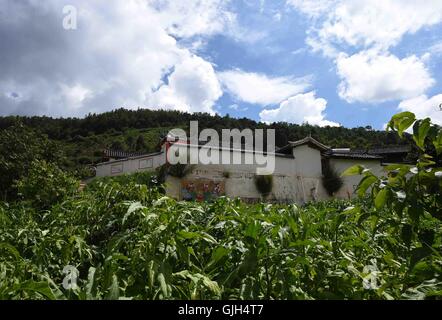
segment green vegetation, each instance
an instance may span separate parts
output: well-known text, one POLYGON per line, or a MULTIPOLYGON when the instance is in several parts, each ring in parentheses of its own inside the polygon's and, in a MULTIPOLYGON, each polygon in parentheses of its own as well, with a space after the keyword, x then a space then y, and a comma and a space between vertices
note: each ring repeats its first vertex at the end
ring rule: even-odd
POLYGON ((325 189, 330 196, 333 196, 336 192, 340 190, 344 183, 338 172, 332 167, 328 164, 324 167, 323 173, 323 177, 322 182, 325 189))
POLYGON ((179 202, 165 196, 155 177, 145 173, 122 177, 97 179, 80 191, 71 175, 58 169, 55 164, 44 159, 29 162, 29 166, 13 184, 17 193, 6 202, 0 202, 0 299, 394 299, 440 299, 442 295, 442 227, 441 223, 442 185, 440 162, 442 131, 428 120, 415 121, 413 114, 395 115, 389 127, 400 134, 414 123, 413 140, 420 152, 418 165, 390 167, 388 177, 378 178, 361 166, 349 168, 345 174, 360 174, 364 176, 357 191, 361 198, 356 201, 331 201, 308 204, 304 206, 267 204, 263 203, 252 205, 222 197, 210 203, 179 202))
POLYGON ((271 175, 256 175, 255 178, 255 184, 257 189, 261 194, 264 198, 265 197, 269 196, 272 190, 273 186, 273 176, 271 175))
POLYGON ((32 163, 38 160, 46 160, 58 165, 63 166, 62 155, 57 144, 38 132, 25 126, 19 122, 14 125, 0 132, 0 198, 5 199, 12 198, 16 198, 17 190, 15 183, 18 180, 27 175, 32 163))

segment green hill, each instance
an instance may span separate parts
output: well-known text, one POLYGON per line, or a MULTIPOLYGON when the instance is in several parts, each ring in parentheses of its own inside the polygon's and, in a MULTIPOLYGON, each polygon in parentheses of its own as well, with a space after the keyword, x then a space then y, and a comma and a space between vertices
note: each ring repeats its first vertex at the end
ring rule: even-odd
POLYGON ((258 122, 245 118, 233 118, 228 115, 223 117, 204 113, 197 113, 193 114, 175 111, 140 109, 136 110, 116 109, 117 110, 100 114, 90 114, 83 118, 54 118, 43 116, 14 116, 0 117, 0 130, 6 129, 18 121, 46 135, 52 140, 57 142, 66 156, 66 168, 79 168, 101 162, 103 149, 108 148, 131 152, 152 152, 158 150, 159 140, 172 128, 188 128, 190 120, 198 120, 200 130, 207 128, 213 128, 219 131, 225 128, 251 129, 262 128, 274 128, 276 132, 276 146, 283 146, 289 141, 301 139, 309 135, 327 145, 334 147, 369 148, 383 146, 405 144, 395 134, 382 131, 373 130, 369 127, 348 128, 340 127, 320 127, 307 124, 300 125, 285 123, 277 123, 267 124, 258 122))

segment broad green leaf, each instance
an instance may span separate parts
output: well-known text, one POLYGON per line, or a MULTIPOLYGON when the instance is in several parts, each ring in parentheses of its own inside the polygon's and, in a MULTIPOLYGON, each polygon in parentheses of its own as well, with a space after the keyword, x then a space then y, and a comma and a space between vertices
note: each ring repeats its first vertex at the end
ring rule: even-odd
POLYGON ((365 169, 366 168, 360 165, 355 165, 345 170, 341 175, 342 176, 346 176, 361 175, 362 173, 365 169))
POLYGON ((21 290, 26 291, 35 292, 41 295, 50 300, 55 300, 56 298, 50 287, 48 282, 43 282, 45 281, 38 282, 31 280, 27 280, 18 285, 17 284, 16 290, 21 290))
POLYGON ((384 207, 386 203, 388 198, 388 194, 389 190, 386 188, 384 188, 380 190, 376 196, 375 201, 375 206, 377 209, 381 209, 384 207))
POLYGON ((118 300, 120 296, 120 292, 118 281, 118 279, 116 275, 113 275, 112 277, 112 281, 111 285, 109 289, 109 294, 108 292, 107 299, 110 300, 118 300))
POLYGON ((400 137, 401 137, 403 136, 403 132, 409 128, 415 121, 416 120, 415 116, 412 112, 408 112, 407 111, 400 113, 393 116, 390 121, 388 125, 387 129, 391 128, 397 131, 400 137))
MULTIPOLYGON (((145 209, 145 205, 144 207, 140 202, 133 202, 135 203, 130 203, 129 207, 126 213, 123 218, 122 223, 124 224, 130 215, 135 212, 139 210, 145 209)), ((144 216, 144 213, 143 214, 144 216)))
POLYGON ((412 250, 411 255, 410 264, 409 269, 412 270, 415 265, 420 261, 425 258, 431 255, 433 253, 432 252, 431 248, 427 246, 423 246, 423 247, 416 248, 412 250))
POLYGON ((0 253, 2 249, 12 254, 15 258, 17 260, 21 259, 21 256, 18 250, 13 246, 8 243, 0 243, 0 253))
POLYGON ((157 279, 160 285, 160 288, 162 292, 164 298, 167 298, 169 296, 168 291, 168 289, 164 274, 163 273, 159 273, 157 277, 157 279))
POLYGON ((352 206, 345 208, 343 211, 343 213, 347 214, 351 215, 349 214, 353 214, 360 213, 361 212, 361 208, 358 206, 352 206))
POLYGON ((182 230, 178 232, 178 236, 183 239, 192 239, 196 240, 199 239, 203 239, 212 244, 217 243, 216 239, 214 238, 210 235, 204 232, 191 232, 182 230))
POLYGON ((378 181, 378 179, 376 176, 372 175, 367 175, 369 176, 365 176, 360 182, 357 189, 357 193, 359 197, 363 197, 367 191, 374 183, 378 181))
POLYGON ((424 168, 426 167, 435 165, 437 163, 434 161, 430 160, 430 158, 425 157, 425 155, 419 159, 417 165, 418 168, 424 168))
POLYGON ((94 285, 95 276, 96 268, 92 267, 89 268, 88 277, 88 282, 86 286, 86 296, 88 300, 90 300, 94 299, 94 297, 92 293, 94 285))
POLYGON ((230 251, 231 250, 224 248, 226 247, 221 246, 219 247, 218 247, 213 251, 211 259, 211 263, 216 263, 226 256, 230 251))
POLYGON ((413 130, 413 139, 418 147, 422 150, 425 150, 425 140, 430 129, 431 125, 430 118, 425 118, 427 119, 417 121, 414 125, 413 130))

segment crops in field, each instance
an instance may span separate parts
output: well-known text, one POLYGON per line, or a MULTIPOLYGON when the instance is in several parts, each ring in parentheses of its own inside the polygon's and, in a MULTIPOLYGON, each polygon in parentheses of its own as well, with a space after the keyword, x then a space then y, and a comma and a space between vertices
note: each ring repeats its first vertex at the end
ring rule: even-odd
MULTIPOLYGON (((180 202, 167 197, 154 178, 144 174, 116 179, 97 180, 80 191, 75 181, 54 166, 42 162, 34 163, 27 176, 16 184, 22 200, 8 203, 0 203, 0 299, 434 299, 442 297, 442 281, 441 170, 435 166, 437 159, 423 152, 417 165, 397 165, 389 167, 391 175, 379 179, 360 166, 349 168, 345 174, 362 174, 363 178, 358 188, 361 199, 351 202, 337 200, 303 205, 245 204, 237 199, 220 198, 210 203, 180 202)), ((442 151, 442 134, 435 135, 428 129, 424 136, 434 137, 438 156, 442 151)), ((407 129, 403 122, 414 123, 404 116, 391 125, 395 128, 407 129)), ((416 143, 424 148, 421 128, 425 122, 416 127, 416 143)))
MULTIPOLYGON (((418 261, 412 252, 417 242, 408 247, 402 241, 400 230, 387 221, 393 218, 386 212, 374 215, 362 215, 346 209, 351 203, 336 201, 308 205, 302 208, 295 205, 284 206, 267 204, 247 205, 224 197, 208 204, 177 202, 146 186, 134 183, 103 182, 45 211, 38 211, 24 205, 2 206, 0 210, 1 223, 0 246, 0 299, 50 298, 55 299, 115 299, 119 298, 150 299, 311 299, 419 298, 437 293, 441 286, 437 279, 441 271, 442 259, 437 251, 418 261), (78 273, 77 285, 68 290, 62 286, 67 277, 76 275, 62 273, 65 266, 74 266, 78 273)), ((440 248, 440 229, 437 229, 437 239, 434 245, 440 248)))

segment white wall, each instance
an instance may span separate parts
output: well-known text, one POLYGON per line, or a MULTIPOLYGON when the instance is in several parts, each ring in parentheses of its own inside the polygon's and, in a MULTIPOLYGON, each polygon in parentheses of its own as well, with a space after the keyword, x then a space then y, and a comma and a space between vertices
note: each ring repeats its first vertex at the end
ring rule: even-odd
POLYGON ((313 148, 307 145, 303 145, 293 148, 293 154, 295 158, 295 162, 297 187, 297 201, 302 203, 322 199, 326 199, 329 197, 322 185, 322 180, 321 151, 315 148, 313 148))
POLYGON ((131 173, 142 171, 152 171, 165 163, 165 153, 148 156, 144 156, 129 158, 130 159, 115 160, 103 163, 97 165, 96 170, 96 177, 110 176, 114 176, 131 173))
MULTIPOLYGON (((275 156, 275 170, 273 174, 273 189, 269 199, 273 200, 302 203, 314 200, 322 200, 330 198, 322 185, 322 170, 321 161, 322 157, 320 151, 307 145, 301 145, 293 149, 293 157, 275 156)), ((223 181, 225 185, 225 194, 230 197, 240 197, 246 200, 255 201, 262 198, 255 185, 256 163, 254 164, 215 164, 205 165, 201 164, 193 165, 191 171, 184 179, 189 180, 207 179, 214 181, 223 181), (226 178, 224 173, 228 173, 230 177, 226 178)), ((154 170, 166 162, 166 153, 156 155, 130 158, 125 160, 117 160, 99 164, 96 172, 96 176, 113 176, 145 170, 154 170), (143 164, 149 164, 149 167, 143 168, 143 164)), ((360 164, 372 169, 373 173, 379 176, 384 175, 384 170, 379 160, 330 159, 330 163, 339 174, 353 165, 360 164)), ((354 196, 354 190, 361 179, 360 175, 350 177, 344 177, 344 185, 335 196, 339 198, 347 199, 354 196)), ((166 182, 167 195, 178 199, 182 199, 181 180, 173 177, 167 177, 166 182)), ((220 154, 240 155, 243 163, 245 154, 238 151, 221 150, 220 154)))
MULTIPOLYGON (((337 172, 337 173, 341 174, 347 169, 355 165, 362 165, 371 170, 374 175, 381 176, 385 175, 385 171, 383 166, 381 164, 380 160, 349 159, 330 159, 330 164, 337 172)), ((343 199, 349 199, 355 197, 354 192, 362 177, 362 176, 357 175, 355 176, 351 176, 343 177, 344 183, 343 187, 335 194, 335 197, 343 199)))
MULTIPOLYGON (((279 201, 304 202, 316 199, 322 199, 325 193, 323 190, 321 182, 321 154, 318 150, 305 146, 298 146, 295 152, 295 159, 292 157, 275 156, 275 166, 273 174, 273 188, 269 199, 279 201)), ((246 200, 255 201, 262 197, 255 185, 256 164, 246 164, 194 165, 192 170, 185 178, 188 182, 189 180, 208 179, 214 181, 224 181, 225 185, 225 194, 230 197, 240 197, 246 200), (229 173, 229 178, 224 177, 224 172, 229 173)), ((172 196, 178 199, 182 197, 180 190, 180 180, 171 178, 166 181, 169 185, 168 190, 172 196)), ((245 154, 238 151, 234 151, 220 150, 220 158, 224 154, 236 155, 240 154, 244 163, 245 154)))

